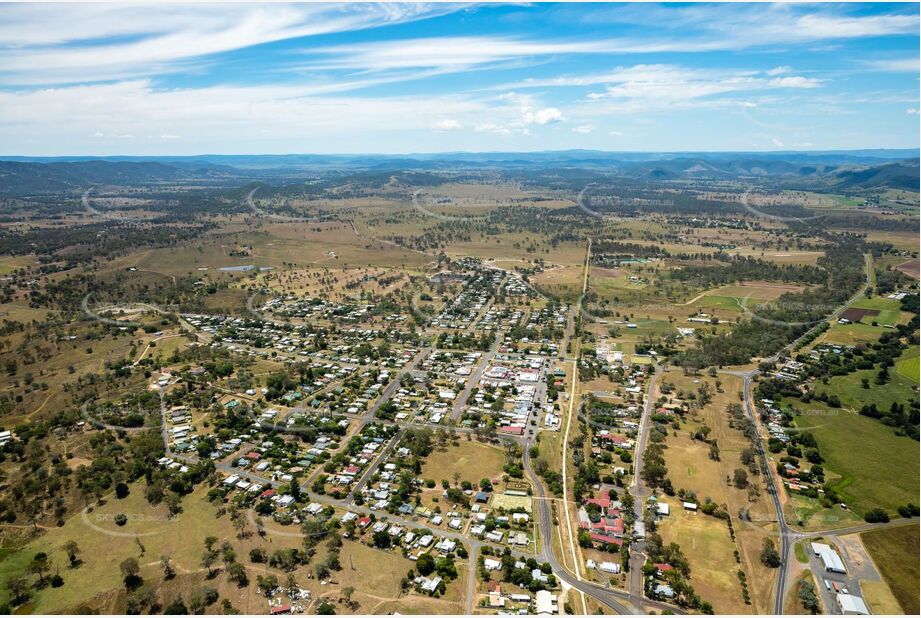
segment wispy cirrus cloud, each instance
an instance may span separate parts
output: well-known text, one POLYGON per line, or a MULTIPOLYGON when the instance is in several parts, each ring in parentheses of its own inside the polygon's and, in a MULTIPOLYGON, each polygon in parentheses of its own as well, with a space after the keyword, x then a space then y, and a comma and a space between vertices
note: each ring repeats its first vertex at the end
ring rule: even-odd
MULTIPOLYGON (((877 15, 857 15, 807 12, 798 7, 758 5, 693 6, 686 8, 644 5, 641 17, 632 21, 651 27, 651 31, 641 36, 559 38, 555 39, 488 35, 431 37, 395 41, 389 40, 308 48, 302 51, 315 57, 308 65, 321 70, 339 69, 372 71, 413 68, 437 68, 448 71, 462 71, 481 65, 565 55, 632 54, 737 50, 788 44, 816 43, 888 35, 909 34, 917 31, 919 20, 917 14, 877 15), (673 32, 677 24, 685 24, 679 37, 673 32)), ((631 10, 625 12, 614 9, 611 22, 628 21, 631 10)), ((777 67, 776 71, 782 72, 788 67, 777 67)))
POLYGON ((458 6, 446 4, 331 3, 278 5, 260 5, 225 4, 218 7, 198 4, 170 5, 107 4, 103 5, 0 5, 0 81, 9 84, 52 84, 100 81, 159 74, 182 69, 213 55, 284 40, 366 29, 408 22, 454 11, 458 6))
POLYGON ((637 101, 640 105, 657 107, 719 95, 774 89, 797 89, 818 87, 823 83, 819 79, 797 76, 768 77, 758 72, 740 72, 694 69, 673 65, 637 65, 622 68, 602 76, 596 76, 592 81, 599 84, 607 84, 607 90, 589 93, 588 98, 592 100, 608 99, 637 101))
POLYGON ((778 138, 795 147, 809 142, 825 146, 916 143, 917 111, 917 9, 895 5, 720 4, 644 5, 619 4, 567 5, 283 4, 0 4, 0 143, 11 153, 204 152, 383 151, 433 149, 490 149, 496 141, 524 148, 606 147, 612 135, 623 148, 732 147, 778 138))
MULTIPOLYGON (((639 64, 618 67, 610 71, 587 74, 525 80, 497 85, 495 89, 520 89, 578 87, 615 84, 622 86, 609 91, 626 93, 629 88, 666 89, 670 90, 687 88, 686 97, 696 97, 725 92, 774 88, 816 88, 822 85, 823 79, 796 75, 783 75, 793 70, 788 67, 782 67, 765 71, 729 69, 700 69, 667 64, 639 64)), ((605 93, 593 93, 589 98, 602 98, 605 93)))
POLYGON ((453 95, 434 96, 423 99, 412 97, 360 97, 316 93, 310 86, 221 86, 181 89, 158 89, 148 80, 135 80, 108 84, 95 84, 12 92, 0 91, 0 133, 12 143, 44 142, 79 143, 91 137, 97 147, 106 143, 109 155, 123 150, 122 141, 133 140, 135 151, 146 151, 145 144, 166 140, 179 143, 191 153, 226 149, 234 144, 286 143, 288 149, 299 142, 322 145, 318 151, 339 150, 344 136, 397 134, 403 131, 428 131, 431 127, 454 128, 453 122, 444 123, 445 115, 453 118, 518 117, 517 111, 453 95), (183 136, 180 140, 163 136, 183 136))
POLYGON ((312 48, 304 51, 318 57, 312 65, 318 69, 382 70, 414 68, 440 68, 460 70, 491 63, 537 57, 564 54, 597 54, 615 51, 617 45, 609 41, 539 41, 516 37, 480 36, 451 36, 392 41, 380 41, 358 44, 312 48))
POLYGON ((910 58, 884 59, 864 61, 866 66, 874 70, 884 72, 905 72, 918 74, 921 69, 921 62, 917 56, 910 58))
POLYGON ((577 12, 563 7, 560 12, 583 24, 627 24, 655 29, 661 41, 670 41, 674 51, 696 51, 726 49, 745 49, 794 43, 814 43, 890 35, 917 34, 919 21, 917 9, 909 5, 883 14, 862 14, 859 5, 811 5, 791 3, 728 3, 720 4, 688 3, 680 6, 668 6, 652 4, 600 4, 581 7, 577 12))

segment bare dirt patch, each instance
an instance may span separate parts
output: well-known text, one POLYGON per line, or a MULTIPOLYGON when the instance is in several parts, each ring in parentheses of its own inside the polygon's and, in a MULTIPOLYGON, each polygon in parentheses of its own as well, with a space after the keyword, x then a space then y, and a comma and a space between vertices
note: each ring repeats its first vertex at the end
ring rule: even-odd
POLYGON ((915 258, 902 263, 896 267, 896 269, 915 279, 921 278, 921 262, 919 259, 915 258))
POLYGON ((871 316, 875 316, 879 314, 879 310, 875 309, 857 308, 852 307, 847 309, 841 314, 841 318, 854 323, 860 322, 864 317, 871 316))

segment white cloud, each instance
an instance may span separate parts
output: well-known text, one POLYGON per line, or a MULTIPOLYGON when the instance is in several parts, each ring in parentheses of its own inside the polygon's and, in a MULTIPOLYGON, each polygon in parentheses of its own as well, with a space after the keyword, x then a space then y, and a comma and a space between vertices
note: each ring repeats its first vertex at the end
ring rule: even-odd
MULTIPOLYGON (((35 151, 35 144, 73 154, 85 153, 87 133, 119 140, 115 136, 133 136, 133 152, 142 153, 156 150, 155 145, 164 143, 160 136, 183 136, 173 141, 182 153, 258 151, 303 151, 308 143, 315 152, 342 152, 348 139, 354 140, 350 146, 352 153, 363 142, 385 144, 396 134, 408 131, 431 132, 432 126, 448 117, 466 125, 491 115, 516 120, 519 112, 461 96, 397 97, 358 97, 315 94, 310 87, 276 86, 220 86, 192 89, 155 89, 147 79, 125 82, 14 92, 0 90, 0 109, 4 109, 0 129, 0 142, 9 150, 52 155, 54 151, 35 151)), ((94 154, 114 154, 120 151, 114 146, 111 152, 94 154)))
POLYGON ((772 144, 776 147, 781 148, 784 146, 784 143, 780 140, 776 138, 772 138, 771 140, 772 144))
POLYGON ((909 108, 906 110, 906 114, 911 115, 918 115, 919 113, 919 109, 917 108, 909 108))
POLYGON ((581 125, 572 128, 572 132, 582 134, 587 134, 592 133, 595 129, 595 127, 589 124, 581 125))
POLYGON ((867 61, 866 65, 877 71, 888 72, 906 72, 918 74, 921 69, 921 62, 917 56, 912 58, 892 59, 867 61))
MULTIPOLYGON (((704 12, 709 12, 708 19, 692 18, 693 27, 686 30, 681 37, 665 35, 658 30, 667 24, 700 9, 671 8, 660 11, 650 8, 650 15, 661 12, 662 20, 648 19, 645 25, 657 29, 642 38, 600 38, 592 40, 530 40, 521 37, 485 36, 451 36, 382 41, 311 48, 304 51, 322 58, 312 62, 316 69, 384 70, 414 68, 436 68, 455 71, 488 64, 567 54, 629 54, 671 52, 703 52, 740 49, 763 46, 880 36, 918 31, 918 15, 887 15, 865 16, 839 15, 828 11, 820 13, 803 13, 798 9, 760 5, 742 10, 730 9, 722 11, 708 4, 704 12)), ((789 67, 776 67, 769 75, 781 75, 789 67)))
POLYGON ((614 130, 609 132, 609 135, 614 136, 623 136, 624 134, 623 132, 614 130))
POLYGON ((438 121, 434 124, 434 128, 439 131, 444 131, 457 130, 462 128, 461 123, 454 119, 444 119, 438 121))
POLYGON ((583 77, 583 81, 592 81, 606 85, 606 90, 590 92, 586 96, 589 105, 607 102, 603 107, 610 112, 640 112, 671 108, 686 109, 697 107, 753 107, 758 105, 751 101, 726 98, 739 93, 776 90, 817 88, 824 84, 822 80, 793 75, 769 78, 765 72, 724 69, 700 69, 664 64, 641 64, 628 67, 620 67, 610 72, 593 76, 590 80, 583 77))
POLYGON ((823 80, 798 76, 786 76, 772 79, 767 82, 767 85, 771 87, 784 88, 816 88, 821 86, 823 80))
POLYGON ((289 39, 363 29, 410 21, 455 10, 457 6, 414 4, 396 5, 383 3, 349 4, 271 4, 258 6, 238 4, 212 6, 201 4, 167 5, 140 5, 127 4, 75 5, 5 5, 0 8, 0 47, 3 51, 0 66, 0 80, 6 83, 25 84, 73 83, 145 76, 180 69, 191 61, 234 50, 289 39))
POLYGON ((788 66, 779 66, 766 71, 764 72, 770 76, 775 76, 784 74, 789 73, 792 69, 788 66))
POLYGON ((531 57, 564 54, 605 53, 615 51, 618 47, 609 41, 563 42, 530 41, 518 38, 487 36, 457 36, 408 39, 306 49, 310 53, 326 57, 313 63, 316 68, 337 69, 385 70, 415 68, 465 69, 479 65, 531 57))
POLYGON ((521 120, 526 124, 531 124, 544 125, 558 122, 564 119, 561 111, 554 107, 534 110, 528 107, 522 109, 522 116, 521 120))

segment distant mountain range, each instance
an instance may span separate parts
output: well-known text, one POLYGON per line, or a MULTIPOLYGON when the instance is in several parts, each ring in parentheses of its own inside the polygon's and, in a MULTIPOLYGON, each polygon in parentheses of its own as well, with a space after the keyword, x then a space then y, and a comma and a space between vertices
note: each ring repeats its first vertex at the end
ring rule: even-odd
POLYGON ((124 185, 187 182, 227 185, 251 181, 304 177, 311 174, 323 175, 339 172, 371 171, 381 173, 392 170, 440 171, 489 169, 514 171, 581 168, 595 172, 639 180, 660 181, 688 179, 724 179, 743 178, 809 180, 820 182, 822 186, 840 190, 884 187, 919 190, 919 152, 915 150, 866 150, 810 152, 752 152, 650 153, 579 150, 538 152, 452 153, 397 155, 205 155, 190 157, 7 157, 0 161, 0 195, 28 195, 58 193, 100 184, 124 185))

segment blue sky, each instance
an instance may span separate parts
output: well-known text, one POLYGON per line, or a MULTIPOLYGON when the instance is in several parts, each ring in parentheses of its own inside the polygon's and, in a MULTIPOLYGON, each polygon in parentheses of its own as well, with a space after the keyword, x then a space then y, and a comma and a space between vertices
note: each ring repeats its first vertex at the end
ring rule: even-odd
POLYGON ((0 12, 0 153, 11 155, 153 155, 219 153, 400 153, 454 151, 525 151, 579 148, 640 151, 725 150, 806 150, 919 146, 919 4, 538 4, 532 5, 386 4, 132 5, 98 4, 2 4, 0 12))

